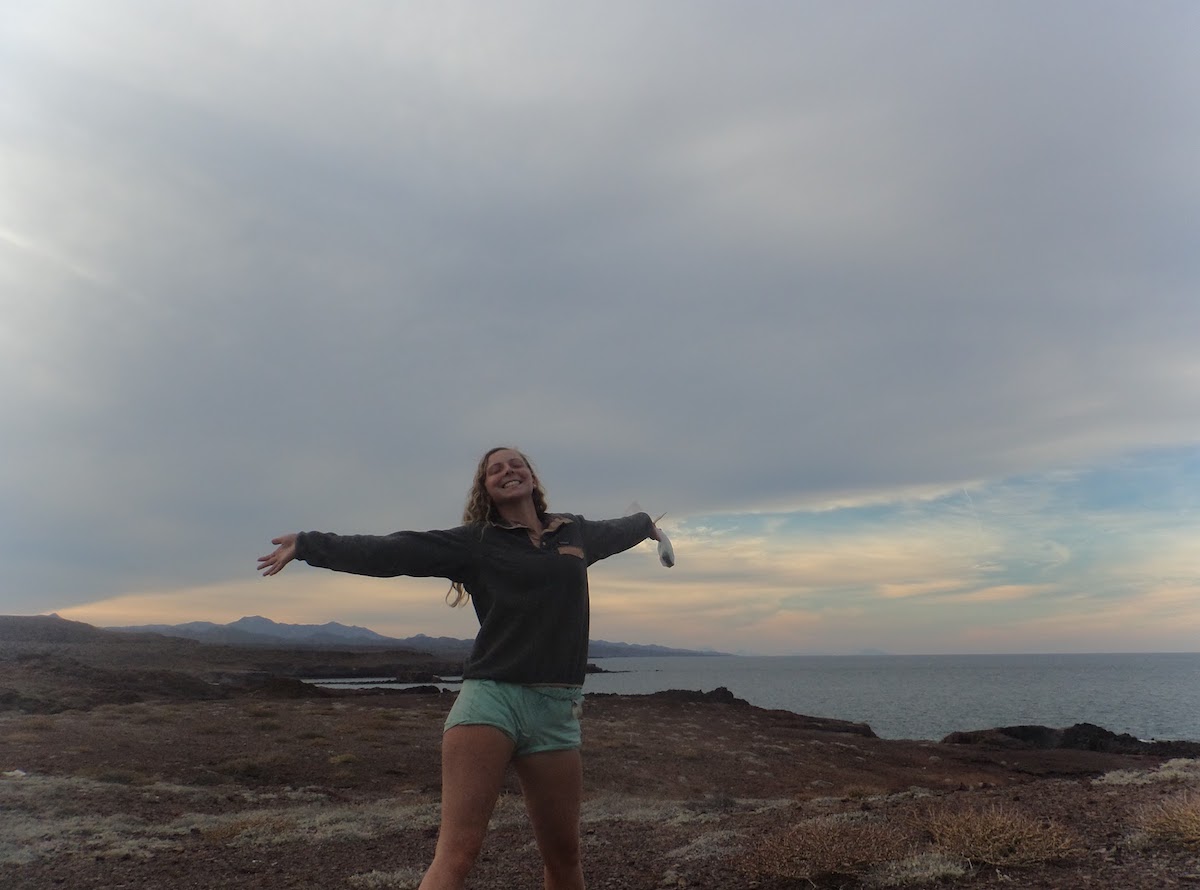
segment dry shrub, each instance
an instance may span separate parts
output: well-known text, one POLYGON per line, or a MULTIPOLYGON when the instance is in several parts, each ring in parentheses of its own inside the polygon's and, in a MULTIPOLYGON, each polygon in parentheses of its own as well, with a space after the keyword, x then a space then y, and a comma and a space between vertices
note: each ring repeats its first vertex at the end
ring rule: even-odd
POLYGON ((744 864, 751 873, 795 879, 802 879, 831 874, 856 874, 877 863, 907 858, 915 845, 909 832, 895 824, 874 819, 833 816, 806 820, 769 836, 749 851, 744 858, 744 864))
POLYGON ((1161 843, 1181 846, 1189 850, 1200 850, 1200 794, 1192 792, 1184 792, 1143 811, 1140 820, 1142 829, 1154 840, 1161 843))
POLYGON ((863 800, 879 796, 883 793, 878 788, 870 786, 852 785, 844 789, 843 796, 851 800, 863 800))
POLYGON ((967 863, 960 858, 935 851, 918 854, 899 861, 882 863, 873 868, 863 879, 863 886, 874 888, 918 886, 949 881, 967 876, 969 869, 967 863))
POLYGON ((1189 784, 1200 780, 1200 759, 1176 758, 1165 762, 1156 769, 1134 770, 1119 770, 1111 771, 1094 780, 1093 784, 1106 785, 1143 785, 1163 782, 1189 784))
POLYGON ((972 862, 1004 867, 1027 866, 1076 858, 1084 851, 1081 842, 1073 832, 1049 820, 1037 819, 1013 809, 1001 806, 992 806, 985 809, 948 808, 929 811, 924 820, 924 826, 939 849, 972 862))
POLYGON ((418 869, 401 869, 388 872, 374 871, 352 875, 346 880, 351 887, 369 890, 416 890, 423 876, 423 872, 418 869))
POLYGON ((424 830, 438 826, 441 808, 435 803, 415 804, 394 799, 385 799, 368 804, 333 806, 325 804, 292 806, 209 817, 195 823, 206 839, 213 842, 248 847, 261 847, 295 843, 315 844, 380 838, 407 830, 424 830))
POLYGON ((235 817, 217 823, 203 830, 202 834, 208 840, 215 843, 228 843, 245 835, 256 835, 280 833, 294 827, 296 820, 282 818, 276 814, 263 813, 235 817))

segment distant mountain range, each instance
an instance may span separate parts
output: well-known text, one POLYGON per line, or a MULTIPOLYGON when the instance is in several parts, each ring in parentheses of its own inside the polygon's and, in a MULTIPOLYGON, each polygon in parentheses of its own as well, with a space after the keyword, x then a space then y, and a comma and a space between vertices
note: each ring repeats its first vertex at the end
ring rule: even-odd
MULTIPOLYGON (((120 632, 153 633, 194 640, 204 644, 277 647, 284 645, 319 648, 358 647, 383 647, 408 649, 439 654, 466 654, 474 641, 447 637, 432 637, 422 634, 405 638, 392 638, 362 627, 330 622, 319 625, 284 624, 259 616, 248 616, 224 625, 203 621, 172 625, 146 625, 108 628, 120 632)), ((711 649, 697 650, 676 649, 652 644, 647 645, 591 640, 588 654, 590 658, 647 656, 724 655, 711 649)))

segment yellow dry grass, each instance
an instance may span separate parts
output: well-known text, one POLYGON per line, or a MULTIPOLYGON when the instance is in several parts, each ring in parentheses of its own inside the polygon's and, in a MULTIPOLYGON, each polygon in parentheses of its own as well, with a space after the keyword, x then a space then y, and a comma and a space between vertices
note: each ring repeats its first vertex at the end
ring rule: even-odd
POLYGON ((1176 845, 1191 850, 1200 850, 1200 793, 1187 791, 1146 809, 1141 815, 1141 827, 1154 841, 1168 845, 1176 845))
POLYGON ((806 820, 770 836, 751 849, 744 859, 744 864, 750 872, 760 875, 797 879, 811 879, 820 875, 839 874, 858 874, 874 864, 907 858, 914 849, 914 838, 904 826, 877 819, 832 816, 806 820))
POLYGON ((938 849, 971 862, 1003 867, 1029 866, 1077 858, 1083 851, 1082 841, 1072 831, 1050 820, 1037 818, 1006 806, 995 805, 982 809, 949 808, 929 811, 922 821, 938 849))

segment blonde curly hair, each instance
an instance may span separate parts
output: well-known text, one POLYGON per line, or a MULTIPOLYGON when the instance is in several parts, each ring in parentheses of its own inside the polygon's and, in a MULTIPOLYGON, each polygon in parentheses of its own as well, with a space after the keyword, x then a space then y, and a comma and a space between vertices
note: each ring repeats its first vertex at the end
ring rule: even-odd
MULTIPOLYGON (((535 508, 540 516, 549 512, 545 492, 537 473, 528 457, 518 449, 508 446, 498 446, 490 449, 484 454, 478 463, 462 515, 462 524, 467 525, 480 525, 482 529, 485 524, 498 522, 501 518, 486 488, 486 473, 489 460, 492 455, 503 450, 510 450, 519 455, 531 472, 534 486, 532 497, 535 508)), ((460 606, 466 603, 470 596, 461 582, 453 582, 446 595, 447 603, 452 607, 460 606)))

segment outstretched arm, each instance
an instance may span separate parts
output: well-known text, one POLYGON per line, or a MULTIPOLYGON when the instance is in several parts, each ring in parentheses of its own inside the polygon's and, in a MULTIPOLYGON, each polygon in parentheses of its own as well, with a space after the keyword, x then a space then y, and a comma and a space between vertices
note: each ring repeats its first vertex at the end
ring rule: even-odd
POLYGON ((259 559, 259 569, 265 577, 276 574, 295 558, 312 566, 356 574, 380 577, 410 576, 447 578, 453 581, 467 581, 471 575, 478 531, 462 526, 454 529, 423 532, 403 531, 385 535, 341 535, 311 531, 282 535, 272 540, 278 549, 259 559))
POLYGON ((269 554, 258 558, 258 569, 264 577, 274 575, 281 571, 291 561, 295 558, 297 534, 289 533, 272 539, 271 543, 278 545, 277 549, 269 554))
POLYGON ((599 520, 588 520, 582 517, 576 517, 581 525, 589 566, 600 560, 629 549, 647 538, 658 540, 660 533, 647 513, 639 512, 619 519, 599 520))

